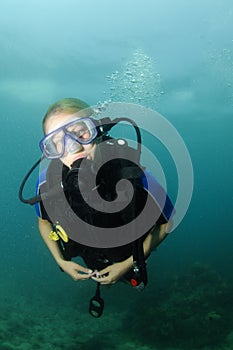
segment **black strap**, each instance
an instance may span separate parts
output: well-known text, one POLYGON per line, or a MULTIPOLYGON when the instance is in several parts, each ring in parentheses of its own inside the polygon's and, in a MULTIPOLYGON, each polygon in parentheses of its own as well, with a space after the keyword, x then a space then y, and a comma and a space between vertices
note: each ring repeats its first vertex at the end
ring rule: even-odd
POLYGON ((134 275, 132 279, 131 278, 131 283, 138 291, 142 291, 146 286, 148 282, 146 265, 144 253, 143 244, 143 240, 144 239, 140 238, 133 243, 133 265, 134 275))
POLYGON ((98 318, 102 315, 104 307, 104 300, 101 298, 100 293, 100 284, 101 283, 97 282, 97 286, 95 295, 90 301, 89 308, 89 312, 93 317, 98 318))

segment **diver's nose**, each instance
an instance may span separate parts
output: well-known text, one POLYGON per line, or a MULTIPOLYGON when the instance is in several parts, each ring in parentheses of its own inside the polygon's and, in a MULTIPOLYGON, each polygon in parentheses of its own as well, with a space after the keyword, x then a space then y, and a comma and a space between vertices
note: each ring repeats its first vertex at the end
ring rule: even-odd
POLYGON ((82 145, 78 143, 78 142, 71 138, 66 136, 66 150, 67 152, 72 154, 73 153, 79 152, 82 148, 82 145))

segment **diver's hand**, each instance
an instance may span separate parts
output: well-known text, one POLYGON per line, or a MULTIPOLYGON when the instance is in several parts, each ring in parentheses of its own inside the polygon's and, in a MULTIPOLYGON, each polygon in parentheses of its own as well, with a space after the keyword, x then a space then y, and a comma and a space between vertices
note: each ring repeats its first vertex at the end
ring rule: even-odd
POLYGON ((91 277, 93 272, 89 269, 78 264, 74 262, 70 261, 63 260, 63 261, 59 263, 59 265, 63 271, 67 273, 70 277, 72 277, 74 281, 82 280, 86 280, 90 278, 91 277))
POLYGON ((104 269, 95 273, 95 274, 91 276, 92 279, 100 283, 101 284, 113 284, 117 282, 131 267, 132 265, 131 261, 127 260, 110 265, 104 269))

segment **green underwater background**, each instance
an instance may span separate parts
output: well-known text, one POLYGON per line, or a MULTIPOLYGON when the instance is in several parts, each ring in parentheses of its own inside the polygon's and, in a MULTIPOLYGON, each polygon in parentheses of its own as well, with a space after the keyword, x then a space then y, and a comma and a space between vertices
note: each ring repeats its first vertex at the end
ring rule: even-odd
MULTIPOLYGON (((233 189, 232 183, 233 167, 233 6, 232 0, 167 0, 123 1, 101 0, 31 1, 1 0, 0 5, 0 38, 1 162, 1 181, 0 194, 1 202, 0 337, 0 350, 73 350, 106 349, 121 350, 158 350, 209 349, 228 350, 233 348, 233 268, 232 211, 233 189), (148 259, 149 284, 141 294, 121 282, 101 290, 106 305, 103 316, 97 320, 88 314, 89 299, 95 294, 95 282, 75 282, 59 270, 40 238, 35 210, 22 204, 18 198, 18 189, 25 174, 40 156, 38 143, 42 136, 41 120, 49 105, 64 97, 78 97, 93 105, 100 101, 133 102, 158 111, 177 129, 189 150, 194 172, 194 186, 192 200, 185 216, 180 224, 148 259)), ((177 176, 175 167, 169 165, 164 171, 168 181, 168 191, 174 203, 177 190, 177 176)), ((164 165, 167 161, 167 153, 158 150, 144 134, 145 143, 164 165)), ((34 194, 37 172, 28 183, 25 195, 34 194)))

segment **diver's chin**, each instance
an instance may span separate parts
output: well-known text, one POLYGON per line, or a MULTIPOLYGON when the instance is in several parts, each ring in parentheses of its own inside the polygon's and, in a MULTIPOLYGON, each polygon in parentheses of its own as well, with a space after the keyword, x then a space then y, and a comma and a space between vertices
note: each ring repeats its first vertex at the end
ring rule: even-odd
POLYGON ((77 154, 75 157, 75 154, 72 160, 72 163, 70 163, 70 167, 72 168, 74 163, 78 161, 82 161, 83 159, 87 158, 87 155, 83 153, 84 154, 77 154))
POLYGON ((81 164, 84 158, 85 160, 85 157, 84 157, 79 157, 78 159, 74 160, 74 161, 70 166, 71 169, 78 168, 80 168, 81 164))

